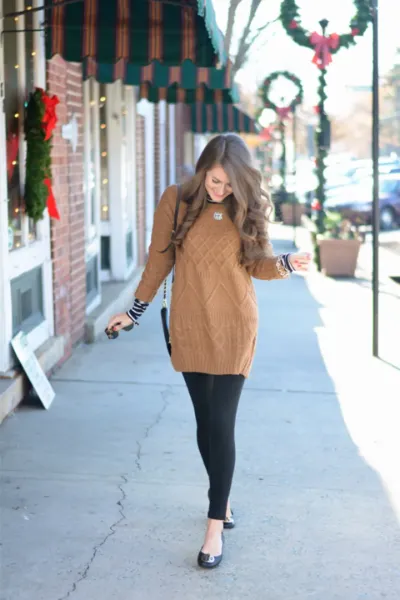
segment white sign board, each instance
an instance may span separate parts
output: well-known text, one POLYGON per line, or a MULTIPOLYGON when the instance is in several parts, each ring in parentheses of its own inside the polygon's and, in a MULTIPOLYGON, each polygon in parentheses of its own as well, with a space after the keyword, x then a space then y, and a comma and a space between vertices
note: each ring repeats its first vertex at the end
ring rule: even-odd
POLYGON ((37 394, 43 405, 47 409, 49 408, 55 396, 55 393, 35 355, 33 351, 29 346, 26 336, 21 331, 13 339, 11 343, 16 354, 25 372, 37 394))

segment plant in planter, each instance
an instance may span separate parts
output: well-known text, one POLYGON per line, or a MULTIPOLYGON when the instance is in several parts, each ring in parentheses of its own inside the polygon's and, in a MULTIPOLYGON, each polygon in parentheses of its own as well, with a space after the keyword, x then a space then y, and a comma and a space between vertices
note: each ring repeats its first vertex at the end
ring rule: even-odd
POLYGON ((287 193, 287 200, 281 206, 281 212, 283 223, 286 225, 296 226, 300 226, 302 217, 305 212, 305 206, 299 202, 297 195, 294 193, 287 193))
POLYGON ((362 241, 357 229, 346 219, 345 219, 338 213, 328 211, 325 216, 324 225, 325 230, 323 234, 316 233, 314 238, 318 267, 326 276, 354 277, 360 248, 362 241))

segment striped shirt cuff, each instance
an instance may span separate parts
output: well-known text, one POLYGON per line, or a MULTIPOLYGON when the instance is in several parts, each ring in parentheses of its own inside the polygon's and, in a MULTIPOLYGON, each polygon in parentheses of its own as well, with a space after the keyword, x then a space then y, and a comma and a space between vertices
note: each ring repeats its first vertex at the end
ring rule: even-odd
POLYGON ((294 270, 294 269, 289 260, 290 254, 283 254, 278 257, 277 262, 276 264, 279 275, 283 278, 285 278, 289 276, 294 270))
POLYGON ((146 310, 149 305, 149 303, 143 302, 135 298, 132 308, 127 311, 127 314, 135 324, 139 324, 138 322, 140 318, 146 310))
POLYGON ((292 254, 289 253, 281 255, 281 260, 284 267, 291 273, 295 270, 292 265, 290 261, 290 257, 291 255, 292 254))

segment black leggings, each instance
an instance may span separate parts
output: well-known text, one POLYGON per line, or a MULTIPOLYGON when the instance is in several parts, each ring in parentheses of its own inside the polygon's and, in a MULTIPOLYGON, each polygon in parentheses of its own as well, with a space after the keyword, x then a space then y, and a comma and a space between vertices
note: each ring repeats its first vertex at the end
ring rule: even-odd
POLYGON ((238 405, 245 379, 242 375, 211 375, 199 373, 183 373, 186 384, 193 403, 197 424, 197 441, 200 452, 209 477, 209 497, 210 501, 208 517, 212 519, 224 520, 235 466, 235 439, 234 434, 236 417, 238 405))

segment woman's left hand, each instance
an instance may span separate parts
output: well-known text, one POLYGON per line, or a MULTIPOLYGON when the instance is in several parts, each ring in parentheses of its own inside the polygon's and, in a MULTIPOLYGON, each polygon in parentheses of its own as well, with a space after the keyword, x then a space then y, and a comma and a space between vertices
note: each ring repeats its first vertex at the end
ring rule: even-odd
POLYGON ((312 258, 311 254, 306 252, 301 252, 299 253, 291 253, 289 256, 289 260, 295 271, 300 272, 308 272, 312 258))

